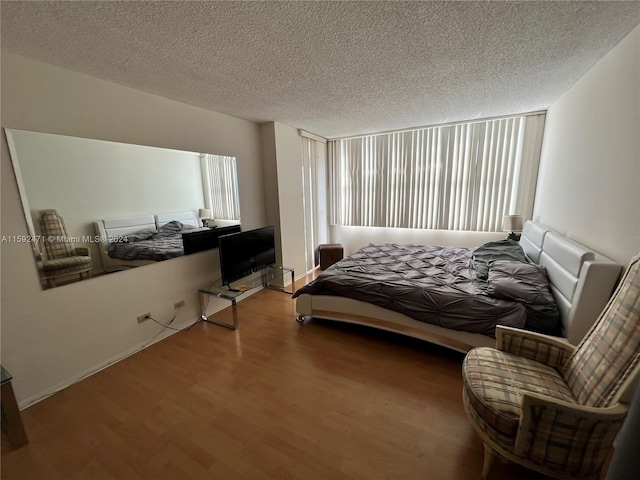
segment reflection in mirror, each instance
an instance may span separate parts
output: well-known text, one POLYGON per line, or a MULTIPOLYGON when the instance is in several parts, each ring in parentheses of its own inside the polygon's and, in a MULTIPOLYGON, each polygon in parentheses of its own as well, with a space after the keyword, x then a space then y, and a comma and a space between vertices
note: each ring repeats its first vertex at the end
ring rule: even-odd
POLYGON ((149 264, 216 247, 218 235, 240 231, 240 215, 236 160, 232 157, 166 149, 11 129, 4 129, 26 218, 29 238, 20 240, 31 242, 42 286, 48 288, 149 264))

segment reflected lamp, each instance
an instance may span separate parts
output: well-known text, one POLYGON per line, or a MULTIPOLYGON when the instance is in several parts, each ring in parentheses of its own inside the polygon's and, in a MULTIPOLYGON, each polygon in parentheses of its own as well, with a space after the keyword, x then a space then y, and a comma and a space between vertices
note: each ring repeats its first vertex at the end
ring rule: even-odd
POLYGON ((200 218, 202 222, 203 227, 205 227, 206 221, 208 219, 211 217, 211 210, 209 209, 199 209, 198 212, 198 218, 200 218))

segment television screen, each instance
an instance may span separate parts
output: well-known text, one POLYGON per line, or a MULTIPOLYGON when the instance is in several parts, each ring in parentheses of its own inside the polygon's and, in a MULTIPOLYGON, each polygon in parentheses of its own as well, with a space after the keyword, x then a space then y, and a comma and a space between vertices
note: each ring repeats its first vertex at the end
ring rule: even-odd
POLYGON ((228 235, 220 236, 218 240, 222 280, 222 285, 228 285, 232 282, 274 264, 276 260, 275 253, 275 247, 274 226, 269 226, 253 230, 228 235))

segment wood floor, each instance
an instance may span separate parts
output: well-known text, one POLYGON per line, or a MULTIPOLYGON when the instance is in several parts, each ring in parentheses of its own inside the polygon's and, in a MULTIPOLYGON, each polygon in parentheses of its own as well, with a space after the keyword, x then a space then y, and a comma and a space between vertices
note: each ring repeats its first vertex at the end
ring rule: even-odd
MULTIPOLYGON (((300 325, 295 321, 294 304, 289 295, 265 289, 238 304, 239 330, 235 331, 202 322, 94 375, 21 412, 30 443, 19 450, 12 450, 3 433, 1 475, 3 480, 66 479, 290 479, 480 479, 484 448, 466 419, 461 400, 461 354, 423 342, 363 328, 313 320, 300 325)), ((492 469, 491 479, 539 479, 548 478, 520 467, 496 461, 492 469)), ((231 322, 229 309, 217 314, 231 322)))

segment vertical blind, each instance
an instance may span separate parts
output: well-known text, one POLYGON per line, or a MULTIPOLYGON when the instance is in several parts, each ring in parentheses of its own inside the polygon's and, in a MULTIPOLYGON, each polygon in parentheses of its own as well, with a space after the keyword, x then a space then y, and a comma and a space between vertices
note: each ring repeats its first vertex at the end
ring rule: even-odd
POLYGON ((302 172, 304 223, 305 245, 306 270, 309 271, 315 267, 315 249, 318 245, 317 236, 317 221, 316 217, 317 205, 316 181, 316 170, 314 167, 316 156, 316 142, 308 137, 302 137, 302 172))
POLYGON ((518 213, 531 218, 545 114, 531 115, 455 124, 329 141, 329 190, 331 202, 330 221, 332 225, 342 225, 485 231, 501 231, 502 215, 518 213))
POLYGON ((236 159, 232 157, 208 154, 201 154, 201 164, 205 202, 205 207, 212 210, 212 218, 231 220, 240 220, 239 194, 237 183, 237 176, 236 159))
POLYGON ((308 272, 317 265, 316 250, 320 243, 325 243, 327 238, 326 191, 326 152, 324 143, 308 136, 303 135, 301 139, 302 145, 302 175, 305 247, 306 267, 308 272))

